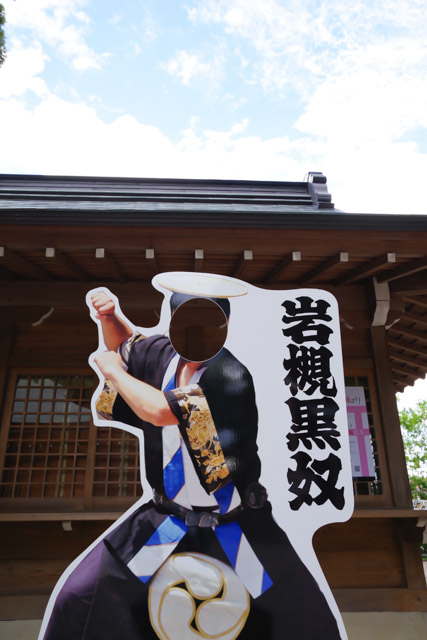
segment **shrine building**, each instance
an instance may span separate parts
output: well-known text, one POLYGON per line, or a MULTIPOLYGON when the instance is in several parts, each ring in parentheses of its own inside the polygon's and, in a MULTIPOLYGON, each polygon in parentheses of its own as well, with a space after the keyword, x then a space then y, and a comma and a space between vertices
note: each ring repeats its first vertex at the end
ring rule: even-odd
POLYGON ((348 629, 349 639, 421 640, 427 628, 427 591, 420 548, 427 521, 427 511, 413 510, 395 395, 427 374, 427 215, 348 214, 335 208, 323 174, 312 172, 303 182, 289 182, 111 178, 16 175, 0 175, 0 532, 0 638, 36 638, 45 606, 55 583, 68 564, 119 517, 140 496, 138 440, 131 434, 114 428, 97 429, 91 422, 90 399, 98 381, 87 359, 98 343, 96 325, 90 320, 84 296, 92 288, 105 285, 119 297, 124 313, 142 326, 157 325, 162 297, 151 285, 152 276, 163 271, 191 271, 233 276, 260 287, 275 289, 315 288, 329 291, 338 299, 346 386, 358 389, 365 399, 373 458, 371 473, 354 472, 355 511, 348 523, 328 525, 315 534, 314 547, 348 629))

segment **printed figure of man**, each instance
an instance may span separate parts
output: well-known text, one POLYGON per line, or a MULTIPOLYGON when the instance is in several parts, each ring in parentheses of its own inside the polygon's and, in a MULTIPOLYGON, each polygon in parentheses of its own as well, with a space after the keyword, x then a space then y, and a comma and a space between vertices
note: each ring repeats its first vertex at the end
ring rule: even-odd
MULTIPOLYGON (((258 419, 253 382, 249 371, 225 347, 209 360, 198 362, 188 361, 176 353, 168 337, 161 335, 143 336, 137 333, 116 312, 114 301, 105 293, 97 291, 91 299, 100 321, 107 351, 96 355, 96 364, 118 393, 113 405, 113 419, 143 430, 146 477, 153 490, 153 499, 145 503, 98 543, 69 576, 57 597, 44 640, 85 640, 125 638, 129 640, 189 640, 200 637, 247 640, 339 640, 340 636, 335 618, 316 582, 292 547, 286 535, 274 521, 265 489, 259 482, 261 467, 256 444, 258 419)), ((175 292, 170 299, 172 313, 196 295, 175 292)), ((228 321, 230 310, 229 299, 210 298, 221 307, 228 321)))

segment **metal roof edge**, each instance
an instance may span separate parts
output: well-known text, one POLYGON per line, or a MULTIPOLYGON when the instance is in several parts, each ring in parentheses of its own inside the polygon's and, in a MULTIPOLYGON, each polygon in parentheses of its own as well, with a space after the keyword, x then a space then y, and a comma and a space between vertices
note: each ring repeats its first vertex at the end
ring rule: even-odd
POLYGON ((26 209, 0 210, 0 225, 19 225, 34 226, 45 225, 68 226, 119 226, 126 227, 153 226, 178 227, 267 228, 361 230, 420 231, 427 231, 427 215, 419 214, 353 214, 336 211, 317 210, 312 212, 302 211, 283 212, 261 211, 248 212, 228 211, 201 212, 192 210, 168 211, 155 210, 140 212, 113 210, 92 211, 76 210, 43 210, 30 208, 26 209))
POLYGON ((10 174, 0 173, 0 181, 6 181, 19 182, 30 181, 35 183, 46 182, 46 183, 67 182, 71 184, 86 183, 104 183, 121 182, 124 184, 150 183, 168 185, 166 184, 186 185, 193 184, 199 186, 203 184, 210 185, 230 185, 234 186, 241 185, 260 185, 282 187, 288 186, 293 188, 298 187, 308 190, 308 185, 307 181, 290 181, 268 180, 218 179, 190 178, 166 178, 144 177, 96 176, 78 176, 56 175, 32 174, 10 174))

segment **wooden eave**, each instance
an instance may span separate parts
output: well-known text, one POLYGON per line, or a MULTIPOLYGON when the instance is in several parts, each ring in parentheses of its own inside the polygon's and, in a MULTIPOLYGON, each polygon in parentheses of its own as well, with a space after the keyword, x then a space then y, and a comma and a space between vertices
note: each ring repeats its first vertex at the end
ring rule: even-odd
POLYGON ((324 287, 333 292, 354 285, 371 286, 373 278, 389 284, 392 310, 388 330, 390 362, 397 391, 425 376, 427 371, 427 216, 363 214, 349 214, 336 211, 325 193, 325 180, 318 176, 323 192, 316 192, 306 183, 238 181, 156 180, 23 176, 0 176, 0 288, 3 307, 40 302, 43 297, 48 300, 59 285, 72 305, 78 295, 94 286, 118 284, 137 289, 148 288, 154 273, 172 270, 191 270, 211 272, 242 278, 255 285, 280 288, 324 287))

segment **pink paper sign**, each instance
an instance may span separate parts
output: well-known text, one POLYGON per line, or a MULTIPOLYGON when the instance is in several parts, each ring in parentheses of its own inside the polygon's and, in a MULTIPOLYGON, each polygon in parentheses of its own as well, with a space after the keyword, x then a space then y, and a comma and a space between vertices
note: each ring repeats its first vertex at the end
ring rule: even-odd
POLYGON ((371 439, 365 396, 363 387, 345 387, 350 446, 351 463, 352 467, 352 474, 354 478, 375 478, 375 470, 371 439))

